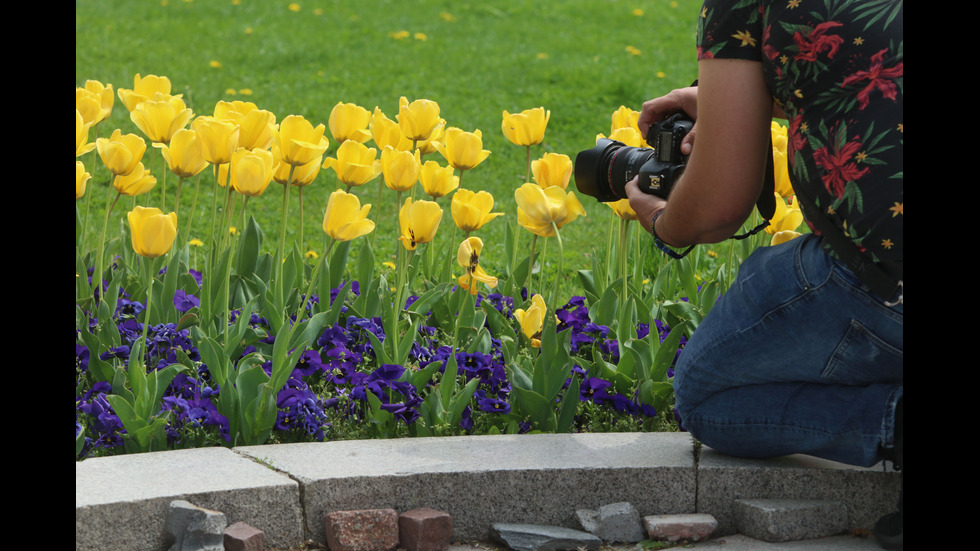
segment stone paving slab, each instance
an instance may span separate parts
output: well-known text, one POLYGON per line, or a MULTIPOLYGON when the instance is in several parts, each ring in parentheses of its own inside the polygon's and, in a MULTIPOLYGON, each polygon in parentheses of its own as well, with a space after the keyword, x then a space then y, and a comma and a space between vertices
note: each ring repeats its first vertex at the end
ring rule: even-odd
POLYGON ((331 511, 379 508, 392 508, 400 512, 427 506, 451 514, 454 539, 488 541, 491 523, 532 523, 577 528, 574 511, 628 500, 642 515, 695 512, 695 462, 690 436, 682 433, 619 433, 560 435, 552 434, 424 438, 308 443, 234 448, 238 452, 269 464, 302 484, 306 534, 315 541, 324 541, 324 516, 331 511))
POLYGON ((795 455, 763 460, 746 459, 727 456, 707 447, 702 447, 698 463, 698 512, 713 515, 718 521, 716 537, 736 533, 735 500, 746 499, 800 499, 838 501, 844 504, 848 512, 847 530, 870 529, 879 518, 895 509, 901 488, 901 474, 880 464, 866 468, 851 466, 806 455, 795 455))
POLYGON ((288 477, 226 448, 203 448, 87 459, 76 463, 76 550, 123 551, 164 548, 164 528, 170 502, 178 499, 225 513, 229 524, 241 521, 260 528, 265 532, 265 542, 270 547, 292 545, 303 540, 299 485, 288 477))

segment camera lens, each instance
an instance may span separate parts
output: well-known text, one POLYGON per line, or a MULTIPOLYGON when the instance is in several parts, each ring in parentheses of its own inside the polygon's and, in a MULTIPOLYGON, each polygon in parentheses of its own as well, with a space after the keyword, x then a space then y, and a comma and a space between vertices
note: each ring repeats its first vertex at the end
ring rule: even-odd
POLYGON ((580 192, 591 196, 602 202, 610 202, 626 198, 625 184, 638 174, 640 168, 650 159, 654 157, 654 149, 631 147, 617 141, 604 138, 598 140, 594 148, 579 153, 576 158, 575 169, 576 185, 580 192))

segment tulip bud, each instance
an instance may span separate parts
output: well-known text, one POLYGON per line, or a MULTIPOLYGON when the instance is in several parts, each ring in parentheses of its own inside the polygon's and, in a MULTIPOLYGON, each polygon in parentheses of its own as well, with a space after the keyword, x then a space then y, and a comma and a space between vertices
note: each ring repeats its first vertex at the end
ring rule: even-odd
POLYGON ((160 209, 137 206, 128 215, 133 249, 137 254, 149 258, 155 258, 166 254, 171 248, 176 236, 177 226, 177 216, 174 212, 164 215, 160 209))

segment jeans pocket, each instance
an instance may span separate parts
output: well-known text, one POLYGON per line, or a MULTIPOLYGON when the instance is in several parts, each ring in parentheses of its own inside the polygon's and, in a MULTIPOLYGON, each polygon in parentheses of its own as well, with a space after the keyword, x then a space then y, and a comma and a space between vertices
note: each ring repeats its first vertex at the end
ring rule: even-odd
POLYGON ((848 330, 833 352, 822 374, 823 378, 831 382, 848 385, 889 384, 903 384, 903 351, 889 344, 856 320, 851 320, 848 330))

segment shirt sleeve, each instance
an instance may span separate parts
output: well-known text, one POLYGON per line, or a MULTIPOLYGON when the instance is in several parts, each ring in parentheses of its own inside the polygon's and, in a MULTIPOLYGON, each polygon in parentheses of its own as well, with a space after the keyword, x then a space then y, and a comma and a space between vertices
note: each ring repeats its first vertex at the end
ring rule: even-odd
POLYGON ((762 57, 761 51, 763 27, 762 19, 763 3, 759 0, 739 0, 735 2, 720 0, 705 0, 700 13, 697 28, 697 52, 698 60, 715 58, 738 59, 761 61, 762 57))

